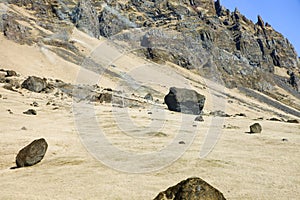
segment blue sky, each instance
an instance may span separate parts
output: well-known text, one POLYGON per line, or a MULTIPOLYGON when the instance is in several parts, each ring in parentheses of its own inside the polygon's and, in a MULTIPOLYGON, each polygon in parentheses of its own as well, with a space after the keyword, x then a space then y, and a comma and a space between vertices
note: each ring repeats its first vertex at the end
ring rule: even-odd
POLYGON ((299 57, 300 55, 300 0, 253 0, 220 0, 221 4, 232 11, 237 7, 239 11, 249 19, 251 19, 255 24, 257 21, 257 15, 260 15, 264 21, 269 23, 275 30, 281 33, 292 43, 296 50, 299 57))

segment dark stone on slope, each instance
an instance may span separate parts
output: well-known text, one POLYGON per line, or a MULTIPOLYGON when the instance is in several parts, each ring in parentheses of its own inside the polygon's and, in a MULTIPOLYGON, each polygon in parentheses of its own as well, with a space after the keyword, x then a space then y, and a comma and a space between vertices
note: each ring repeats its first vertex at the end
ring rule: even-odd
POLYGON ((149 101, 153 101, 153 97, 151 93, 147 93, 144 98, 144 99, 149 101))
POLYGON ((203 115, 201 115, 197 116, 194 120, 194 121, 203 122, 204 120, 202 116, 203 115))
POLYGON ((204 106, 205 100, 205 96, 202 95, 193 90, 181 88, 171 87, 168 94, 165 96, 164 101, 167 105, 169 110, 183 113, 188 114, 200 115, 201 112, 204 106))
POLYGON ((47 83, 45 79, 42 79, 38 77, 34 76, 32 76, 28 77, 22 84, 21 87, 33 92, 37 92, 38 93, 46 89, 47 85, 47 83))
POLYGON ((225 200, 225 198, 222 193, 212 186, 207 183, 203 180, 199 178, 195 177, 196 178, 191 178, 182 181, 176 185, 169 188, 165 191, 159 193, 154 199, 155 200, 208 200, 225 200))
POLYGON ((295 119, 290 119, 286 121, 289 123, 296 123, 296 124, 300 123, 299 120, 295 119))
POLYGON ((19 151, 16 158, 16 163, 17 167, 21 167, 32 166, 40 162, 43 158, 47 150, 48 146, 48 145, 45 139, 41 138, 42 139, 35 140, 31 143, 19 151))
POLYGON ((250 133, 261 133, 262 129, 262 127, 259 123, 255 123, 251 125, 250 128, 250 133))
POLYGON ((36 110, 32 109, 30 109, 24 112, 23 113, 23 114, 30 115, 37 115, 37 114, 36 110))

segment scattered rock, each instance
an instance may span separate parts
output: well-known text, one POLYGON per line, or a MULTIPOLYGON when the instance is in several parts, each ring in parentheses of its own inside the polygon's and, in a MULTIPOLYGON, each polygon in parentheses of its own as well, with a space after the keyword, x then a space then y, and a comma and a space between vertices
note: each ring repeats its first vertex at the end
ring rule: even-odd
POLYGON ((195 178, 191 178, 182 181, 176 185, 169 188, 165 191, 159 193, 154 199, 155 200, 186 200, 191 199, 196 200, 200 199, 207 200, 225 200, 225 198, 222 193, 212 186, 210 185, 200 178, 194 177, 195 178))
POLYGON ((297 123, 298 125, 299 121, 300 120, 294 119, 290 119, 286 121, 289 123, 297 123))
POLYGON ((39 106, 37 102, 35 101, 31 104, 30 105, 34 107, 38 107, 39 106))
POLYGON ((6 70, 6 76, 4 77, 10 77, 17 76, 17 73, 15 71, 11 70, 6 70))
POLYGON ((203 122, 204 120, 202 116, 203 115, 201 115, 197 116, 194 120, 194 121, 203 122))
POLYGON ((188 114, 200 115, 201 112, 204 106, 205 100, 205 96, 202 95, 193 90, 180 88, 172 87, 171 87, 168 94, 165 96, 164 101, 167 105, 169 110, 183 113, 188 114))
POLYGON ((215 117, 230 117, 232 116, 228 114, 223 111, 219 110, 215 111, 213 111, 209 113, 211 115, 215 117))
POLYGON ((239 129, 240 127, 234 125, 228 124, 229 125, 224 125, 223 128, 230 129, 239 129))
POLYGON ((153 101, 153 97, 151 93, 149 93, 145 95, 144 99, 149 101, 153 101))
POLYGON ((40 162, 43 158, 47 150, 48 146, 48 145, 45 139, 41 138, 42 139, 35 140, 31 143, 19 151, 16 158, 16 163, 17 167, 21 167, 32 166, 40 162))
POLYGON ((273 121, 281 121, 283 120, 273 117, 269 119, 266 120, 273 121))
POLYGON ((240 114, 235 114, 234 117, 238 117, 238 116, 242 117, 246 117, 246 114, 244 113, 238 113, 240 114))
POLYGON ((261 133, 262 129, 262 127, 259 123, 255 123, 251 125, 250 128, 250 133, 261 133))
POLYGON ((14 91, 12 92, 16 92, 18 91, 14 89, 12 84, 8 83, 4 85, 3 88, 7 90, 14 91))
POLYGON ((101 103, 105 102, 106 103, 111 103, 112 101, 112 94, 110 93, 101 93, 98 97, 99 102, 101 103))
POLYGON ((37 114, 36 110, 32 109, 28 109, 27 111, 23 112, 23 114, 30 115, 37 115, 37 114))
POLYGON ((28 77, 22 84, 21 87, 33 92, 37 92, 38 93, 46 89, 47 85, 46 79, 42 79, 38 77, 32 76, 28 77))

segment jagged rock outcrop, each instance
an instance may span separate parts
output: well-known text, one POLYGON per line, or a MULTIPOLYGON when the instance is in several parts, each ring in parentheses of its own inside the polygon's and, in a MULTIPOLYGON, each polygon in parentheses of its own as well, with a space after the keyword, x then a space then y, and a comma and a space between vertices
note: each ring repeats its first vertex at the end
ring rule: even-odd
POLYGON ((192 69, 202 75, 224 83, 228 87, 246 87, 265 92, 271 92, 274 85, 279 84, 276 80, 281 79, 282 84, 290 89, 299 92, 299 87, 296 83, 300 76, 300 64, 299 59, 293 47, 287 39, 275 30, 259 16, 255 23, 245 17, 237 9, 231 12, 222 5, 220 0, 184 0, 179 2, 174 0, 168 0, 152 1, 148 0, 142 1, 135 0, 129 1, 121 1, 113 0, 100 2, 91 0, 77 2, 69 0, 56 1, 52 0, 35 1, 29 0, 9 0, 8 4, 14 4, 29 10, 37 20, 27 18, 15 12, 8 12, 3 16, 2 29, 7 38, 23 44, 43 43, 51 47, 51 50, 67 60, 77 64, 82 63, 84 56, 76 46, 68 40, 74 26, 97 38, 101 35, 109 38, 115 42, 134 44, 133 48, 140 49, 147 58, 157 62, 169 61, 188 69, 192 69), (294 74, 290 79, 283 77, 275 77, 275 67, 280 67, 294 74))
POLYGON ((76 26, 76 27, 92 36, 96 38, 100 38, 100 27, 98 17, 98 13, 97 15, 96 11, 92 5, 90 0, 80 0, 78 4, 74 9, 70 15, 72 21, 76 26))

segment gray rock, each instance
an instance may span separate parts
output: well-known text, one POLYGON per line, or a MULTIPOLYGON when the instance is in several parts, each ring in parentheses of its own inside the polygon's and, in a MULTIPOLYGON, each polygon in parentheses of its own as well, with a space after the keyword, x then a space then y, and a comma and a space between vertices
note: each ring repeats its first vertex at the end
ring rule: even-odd
POLYGON ((300 123, 299 120, 295 119, 290 119, 286 121, 289 123, 298 123, 296 124, 300 123))
POLYGON ((261 133, 262 129, 262 127, 259 123, 255 123, 251 125, 250 128, 250 133, 261 133))
POLYGON ((30 109, 24 112, 23 113, 23 114, 30 115, 37 115, 37 114, 36 110, 32 109, 30 109))
POLYGON ((43 158, 47 150, 48 146, 48 145, 45 139, 41 138, 42 139, 35 140, 31 143, 19 151, 16 158, 16 163, 17 167, 22 167, 31 166, 36 164, 40 162, 43 158))
POLYGON ((194 121, 203 122, 204 120, 202 116, 203 115, 201 115, 197 116, 194 120, 194 121))
POLYGON ((47 85, 47 83, 45 79, 42 79, 38 77, 34 76, 32 76, 28 77, 22 84, 21 87, 33 92, 37 92, 38 93, 46 89, 47 85))
POLYGON ((228 114, 223 111, 219 110, 215 111, 209 112, 211 113, 209 114, 215 117, 230 117, 232 116, 228 114))
POLYGON ((151 101, 153 101, 153 97, 151 93, 147 93, 144 98, 145 99, 151 101))
POLYGON ((200 115, 201 112, 204 106, 205 100, 205 96, 202 95, 193 90, 181 88, 171 87, 168 94, 165 96, 164 101, 167 105, 169 110, 189 114, 200 115))
POLYGON ((167 190, 159 193, 154 199, 155 200, 208 200, 225 200, 225 198, 221 192, 201 179, 196 177, 192 178, 190 178, 182 181, 176 185, 168 188, 167 190))
POLYGON ((6 74, 7 72, 6 77, 18 76, 17 75, 17 73, 15 71, 11 70, 6 70, 6 74))

